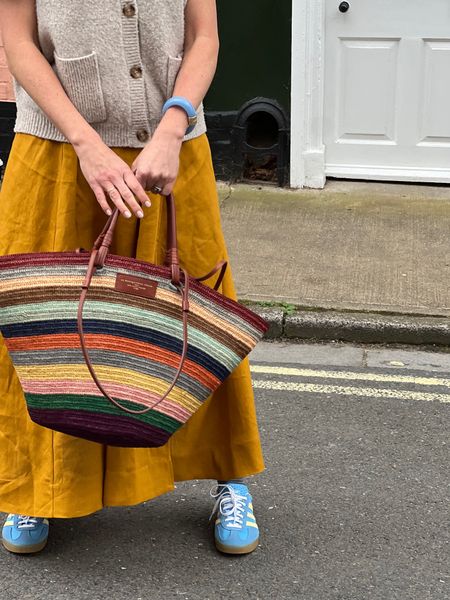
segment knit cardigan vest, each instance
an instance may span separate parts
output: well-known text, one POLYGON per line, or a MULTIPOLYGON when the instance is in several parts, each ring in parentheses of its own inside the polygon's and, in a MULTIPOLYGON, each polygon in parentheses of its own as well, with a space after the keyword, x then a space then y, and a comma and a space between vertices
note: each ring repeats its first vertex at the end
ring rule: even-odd
MULTIPOLYGON (((42 52, 52 67, 70 99, 77 109, 110 147, 143 147, 154 132, 161 118, 161 110, 164 103, 173 93, 174 84, 182 61, 185 29, 184 11, 187 0, 36 0, 39 45, 42 52)), ((14 130, 57 141, 68 141, 37 105, 18 82, 14 80, 17 108, 17 115, 14 130)), ((198 122, 194 130, 183 139, 196 138, 206 131, 203 108, 201 103, 197 111, 198 122)))

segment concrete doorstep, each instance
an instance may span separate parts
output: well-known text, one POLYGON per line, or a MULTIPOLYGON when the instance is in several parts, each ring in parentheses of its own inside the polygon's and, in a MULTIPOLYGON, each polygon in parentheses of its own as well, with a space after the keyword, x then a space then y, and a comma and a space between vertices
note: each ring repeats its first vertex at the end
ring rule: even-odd
POLYGON ((340 340, 361 343, 415 344, 448 346, 450 340, 450 188, 442 186, 331 181, 324 190, 281 190, 273 187, 219 184, 222 221, 239 300, 263 316, 271 325, 265 339, 295 339, 340 340))

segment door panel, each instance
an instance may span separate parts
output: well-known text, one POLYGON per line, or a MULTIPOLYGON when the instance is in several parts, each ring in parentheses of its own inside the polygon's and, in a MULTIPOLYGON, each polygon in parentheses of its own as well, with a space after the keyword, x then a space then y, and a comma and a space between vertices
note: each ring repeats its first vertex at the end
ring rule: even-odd
POLYGON ((395 134, 395 86, 397 75, 397 63, 398 41, 384 41, 365 39, 342 39, 339 46, 340 58, 339 70, 344 76, 337 81, 338 87, 338 98, 337 141, 342 142, 349 140, 353 143, 393 143, 395 134), (354 85, 354 81, 358 81, 358 86, 354 85))
POLYGON ((339 0, 326 0, 325 100, 324 135, 326 150, 326 174, 341 177, 450 182, 450 2, 446 0, 350 0, 350 9, 345 13, 339 12, 339 0))
POLYGON ((424 40, 423 80, 424 84, 422 91, 421 118, 422 125, 419 144, 423 145, 432 144, 441 144, 448 145, 450 141, 450 87, 448 81, 450 74, 450 41, 442 41, 424 40))

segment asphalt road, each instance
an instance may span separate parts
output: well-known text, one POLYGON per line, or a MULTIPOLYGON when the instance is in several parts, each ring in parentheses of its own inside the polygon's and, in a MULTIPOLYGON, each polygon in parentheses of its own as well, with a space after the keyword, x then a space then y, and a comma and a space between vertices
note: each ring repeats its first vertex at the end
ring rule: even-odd
POLYGON ((22 557, 0 552, 0 598, 6 600, 117 600, 159 600, 165 599, 212 600, 226 598, 326 600, 446 600, 450 598, 450 529, 449 518, 450 472, 449 464, 450 354, 410 350, 387 350, 338 345, 290 345, 262 343, 252 357, 255 391, 267 467, 265 473, 249 480, 262 537, 259 548, 247 557, 227 557, 216 553, 207 523, 212 504, 208 494, 213 481, 179 483, 176 492, 136 507, 108 509, 84 519, 53 520, 47 549, 35 557, 22 557))

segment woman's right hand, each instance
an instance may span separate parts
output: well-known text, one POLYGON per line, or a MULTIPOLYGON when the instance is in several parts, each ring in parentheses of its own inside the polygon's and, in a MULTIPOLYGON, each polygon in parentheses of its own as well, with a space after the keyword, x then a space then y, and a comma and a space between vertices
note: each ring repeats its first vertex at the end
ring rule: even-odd
POLYGON ((138 218, 143 218, 142 205, 149 207, 151 203, 148 196, 129 166, 112 150, 101 140, 89 141, 81 146, 73 145, 79 160, 81 170, 89 185, 93 191, 100 206, 107 215, 111 214, 111 207, 108 200, 112 202, 126 218, 130 218, 133 212, 138 218))

